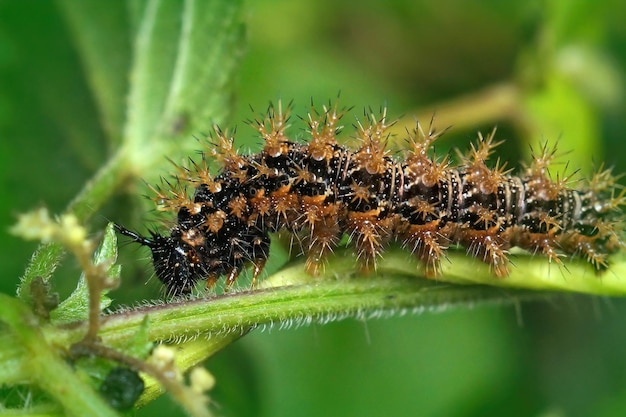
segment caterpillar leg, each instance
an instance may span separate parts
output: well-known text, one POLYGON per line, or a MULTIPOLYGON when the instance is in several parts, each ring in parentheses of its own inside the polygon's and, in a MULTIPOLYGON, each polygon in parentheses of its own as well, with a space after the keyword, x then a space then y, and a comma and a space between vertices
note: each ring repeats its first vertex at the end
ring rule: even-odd
POLYGON ((609 264, 608 259, 608 255, 621 249, 625 246, 616 229, 616 224, 611 222, 597 222, 593 227, 587 228, 587 233, 575 231, 566 233, 560 240, 561 249, 566 253, 586 259, 590 263, 595 267, 597 271, 602 271, 608 268, 609 264))
POLYGON ((376 269, 376 258, 383 252, 385 246, 390 240, 391 219, 377 219, 376 214, 357 212, 350 212, 347 221, 348 225, 347 229, 350 239, 354 245, 355 251, 359 260, 361 272, 368 273, 376 269))
POLYGON ((229 291, 232 287, 234 283, 237 279, 240 273, 241 273, 241 269, 237 268, 233 268, 228 271, 228 272, 226 276, 225 285, 225 291, 229 291))
POLYGON ((472 255, 482 260, 489 265, 494 274, 501 279, 509 275, 508 244, 497 233, 498 225, 484 230, 465 229, 462 233, 463 237, 461 242, 468 250, 472 255))
POLYGON ((445 254, 446 246, 440 244, 440 236, 438 230, 438 222, 421 225, 410 225, 407 230, 403 233, 402 245, 407 248, 418 257, 424 266, 425 270, 425 276, 428 278, 435 278, 442 275, 441 264, 441 259, 445 254))
POLYGON ((257 279, 260 275, 264 268, 267 260, 267 257, 259 259, 256 259, 252 261, 253 267, 253 275, 251 285, 251 287, 254 287, 256 283, 257 279))
POLYGON ((307 273, 314 276, 318 275, 322 270, 324 266, 324 262, 328 255, 331 254, 339 243, 342 232, 337 224, 331 219, 325 219, 322 221, 316 222, 311 229, 308 241, 308 254, 305 267, 307 273))

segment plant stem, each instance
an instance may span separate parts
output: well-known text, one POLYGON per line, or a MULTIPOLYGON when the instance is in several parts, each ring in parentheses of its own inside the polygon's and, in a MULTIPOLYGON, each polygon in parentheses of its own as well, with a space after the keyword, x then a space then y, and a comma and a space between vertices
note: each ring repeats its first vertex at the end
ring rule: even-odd
MULTIPOLYGON (((87 182, 81 191, 67 207, 66 213, 73 213, 81 223, 86 222, 119 187, 125 182, 129 175, 127 160, 124 152, 120 151, 111 158, 108 163, 101 168, 91 180, 87 182)), ((40 275, 46 283, 65 253, 60 243, 41 244, 34 254, 21 280, 17 293, 19 298, 27 302, 31 299, 29 291, 31 280, 40 275)))
POLYGON ((521 104, 521 93, 518 87, 512 82, 506 82, 496 84, 457 98, 428 106, 428 108, 418 109, 414 111, 408 112, 409 116, 402 117, 392 130, 399 137, 404 137, 407 130, 412 130, 415 126, 416 120, 423 122, 428 121, 434 117, 436 125, 445 128, 452 125, 456 129, 462 129, 500 120, 524 121, 524 114, 521 104))
MULTIPOLYGON (((374 277, 347 279, 319 279, 313 283, 242 292, 215 297, 187 300, 114 313, 104 318, 99 334, 106 345, 122 345, 134 335, 145 316, 150 316, 149 340, 172 340, 183 337, 194 338, 201 334, 211 337, 218 335, 245 333, 249 327, 278 324, 282 327, 305 325, 314 322, 326 322, 351 317, 363 319, 408 312, 441 311, 457 306, 472 305, 479 302, 504 303, 515 303, 522 300, 546 298, 546 293, 520 290, 509 290, 478 285, 464 286, 445 284, 403 276, 389 276, 381 275, 374 277)), ((84 323, 67 327, 65 332, 56 332, 47 336, 55 339, 55 343, 67 344, 77 341, 84 333, 84 323)), ((290 275, 302 276, 302 265, 297 265, 281 271, 279 279, 290 279, 290 275)))
POLYGON ((63 406, 68 414, 77 416, 86 415, 97 417, 113 417, 117 415, 91 387, 82 380, 60 356, 51 344, 45 343, 45 339, 38 329, 39 323, 37 318, 31 314, 27 306, 15 298, 0 293, 0 320, 9 325, 11 329, 27 353, 23 366, 27 367, 29 378, 52 396, 57 402, 63 406))
POLYGON ((109 160, 95 175, 92 179, 88 181, 76 197, 71 201, 66 210, 67 213, 73 213, 78 219, 80 223, 85 223, 108 199, 113 193, 117 191, 130 175, 131 171, 128 166, 128 159, 123 147, 119 151, 112 156, 109 160))

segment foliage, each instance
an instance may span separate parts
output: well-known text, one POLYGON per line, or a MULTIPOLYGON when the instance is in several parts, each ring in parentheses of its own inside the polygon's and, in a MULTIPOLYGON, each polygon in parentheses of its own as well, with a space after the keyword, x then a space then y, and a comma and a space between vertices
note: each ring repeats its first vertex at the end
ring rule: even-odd
MULTIPOLYGON (((398 414, 410 409, 423 414, 468 415, 510 412, 552 415, 611 415, 624 382, 610 370, 624 368, 623 358, 606 355, 626 334, 611 316, 596 325, 582 297, 562 297, 565 292, 623 296, 625 257, 616 257, 612 271, 597 279, 586 265, 569 263, 567 272, 548 267, 544 259, 520 255, 511 279, 499 280, 463 254, 452 253, 443 282, 421 281, 414 263, 399 249, 386 255, 375 277, 356 277, 345 253, 337 253, 319 281, 304 276, 300 259, 285 266, 285 250, 274 244, 268 275, 258 289, 209 298, 139 303, 154 288, 140 289, 147 276, 133 267, 137 251, 117 262, 117 242, 111 228, 93 214, 102 212, 116 221, 134 223, 147 206, 139 196, 162 175, 165 158, 182 161, 198 147, 195 136, 209 131, 213 124, 248 118, 233 101, 263 108, 268 98, 295 98, 298 106, 324 102, 339 91, 347 104, 377 105, 386 99, 392 111, 408 110, 398 124, 398 136, 418 118, 427 120, 436 108, 438 126, 455 125, 442 146, 465 148, 471 131, 499 122, 501 132, 515 136, 502 151, 513 162, 544 138, 562 137, 559 148, 573 151, 564 158, 584 175, 603 159, 625 173, 626 165, 619 159, 624 108, 622 67, 626 53, 626 35, 620 31, 618 4, 576 4, 564 1, 505 6, 486 3, 432 6, 408 1, 366 2, 356 11, 349 2, 260 2, 243 7, 240 1, 147 1, 109 2, 63 0, 29 7, 6 1, 0 3, 4 32, 0 37, 0 68, 6 91, 0 95, 0 124, 3 138, 0 164, 9 187, 2 191, 2 223, 13 224, 16 211, 42 203, 61 216, 55 220, 42 209, 21 217, 15 233, 42 240, 18 286, 17 297, 11 296, 27 247, 13 237, 3 238, 1 251, 4 280, 0 316, 6 330, 0 340, 0 372, 4 407, 40 414, 118 415, 96 391, 113 369, 122 364, 147 374, 142 406, 157 398, 164 388, 191 414, 204 416, 211 379, 195 366, 258 326, 290 327, 354 317, 360 321, 407 312, 446 311, 444 316, 368 322, 369 345, 359 327, 343 323, 326 326, 317 340, 305 332, 251 335, 213 363, 218 385, 211 394, 228 415, 291 415, 309 407, 314 414, 398 414), (523 300, 582 303, 580 317, 559 316, 544 303, 520 305, 523 300), (468 307, 508 304, 523 308, 526 327, 516 329, 510 310, 468 307), (67 250, 84 274, 58 267, 67 250), (137 305, 131 309, 114 306, 101 322, 97 315, 113 301, 137 305), (175 343, 177 351, 152 349, 158 341, 175 343), (248 55, 243 56, 244 19, 249 25, 248 55), (562 345, 545 340, 558 332, 562 345), (84 224, 104 235, 89 236, 84 224), (121 289, 117 290, 120 263, 123 267, 121 289), (563 345, 575 356, 558 355, 563 345), (341 394, 358 390, 347 402, 341 394), (187 382, 181 372, 194 368, 187 382), (595 337, 580 339, 585 330, 595 337)), ((240 144, 257 146, 244 135, 240 144)), ((615 311, 623 310, 623 301, 615 300, 615 311)))

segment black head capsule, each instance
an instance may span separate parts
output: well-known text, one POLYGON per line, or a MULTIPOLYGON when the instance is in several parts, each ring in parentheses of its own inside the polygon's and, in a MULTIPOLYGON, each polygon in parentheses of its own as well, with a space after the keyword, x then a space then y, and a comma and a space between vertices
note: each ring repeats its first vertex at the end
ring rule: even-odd
POLYGON ((186 248, 184 243, 177 239, 152 232, 152 237, 148 238, 140 235, 119 225, 115 224, 113 225, 120 234, 130 237, 134 241, 151 249, 154 268, 156 274, 159 279, 167 288, 169 294, 174 295, 189 293, 200 278, 195 266, 191 264, 189 257, 189 248, 186 248))

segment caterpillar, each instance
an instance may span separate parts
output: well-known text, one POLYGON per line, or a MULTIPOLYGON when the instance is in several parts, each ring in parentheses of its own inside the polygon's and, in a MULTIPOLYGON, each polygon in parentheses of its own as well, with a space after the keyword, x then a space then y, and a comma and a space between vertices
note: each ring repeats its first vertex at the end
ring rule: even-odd
POLYGON ((309 140, 303 144, 288 137, 289 109, 284 112, 280 101, 277 106, 270 105, 265 116, 250 122, 265 142, 261 152, 242 156, 234 149, 234 136, 216 126, 199 161, 191 160, 187 167, 179 166, 174 180, 153 188, 158 209, 176 212, 176 222, 166 236, 153 231, 148 238, 116 224, 117 231, 151 250, 155 272, 170 294, 189 293, 198 280, 206 279, 209 288, 225 275, 225 286, 230 287, 248 264, 252 266, 253 280, 259 276, 268 258, 271 233, 286 231, 296 237, 306 255, 305 271, 314 275, 320 272, 326 258, 346 234, 363 270, 373 270, 378 258, 392 242, 398 242, 420 260, 426 277, 432 278, 441 275, 441 262, 450 246, 459 245, 466 248, 468 254, 487 263, 497 278, 509 274, 509 249, 517 247, 546 256, 550 262, 561 264, 563 255, 587 259, 598 272, 608 267, 608 256, 624 246, 617 229, 625 199, 610 169, 602 169, 576 188, 570 188, 568 176, 551 180, 548 169, 557 149, 543 146, 523 172, 515 176, 498 161, 491 169, 486 162, 500 142, 494 140, 495 130, 486 136, 479 134, 477 141, 455 166, 448 157, 430 156, 434 142, 442 134, 429 127, 425 131, 419 122, 408 138, 409 146, 402 158, 394 158, 386 147, 390 126, 386 108, 359 121, 355 127, 360 146, 355 150, 337 143, 343 112, 335 105, 324 106, 322 111, 311 110, 306 117, 309 140), (216 175, 211 174, 208 161, 219 161, 222 170, 216 175))

